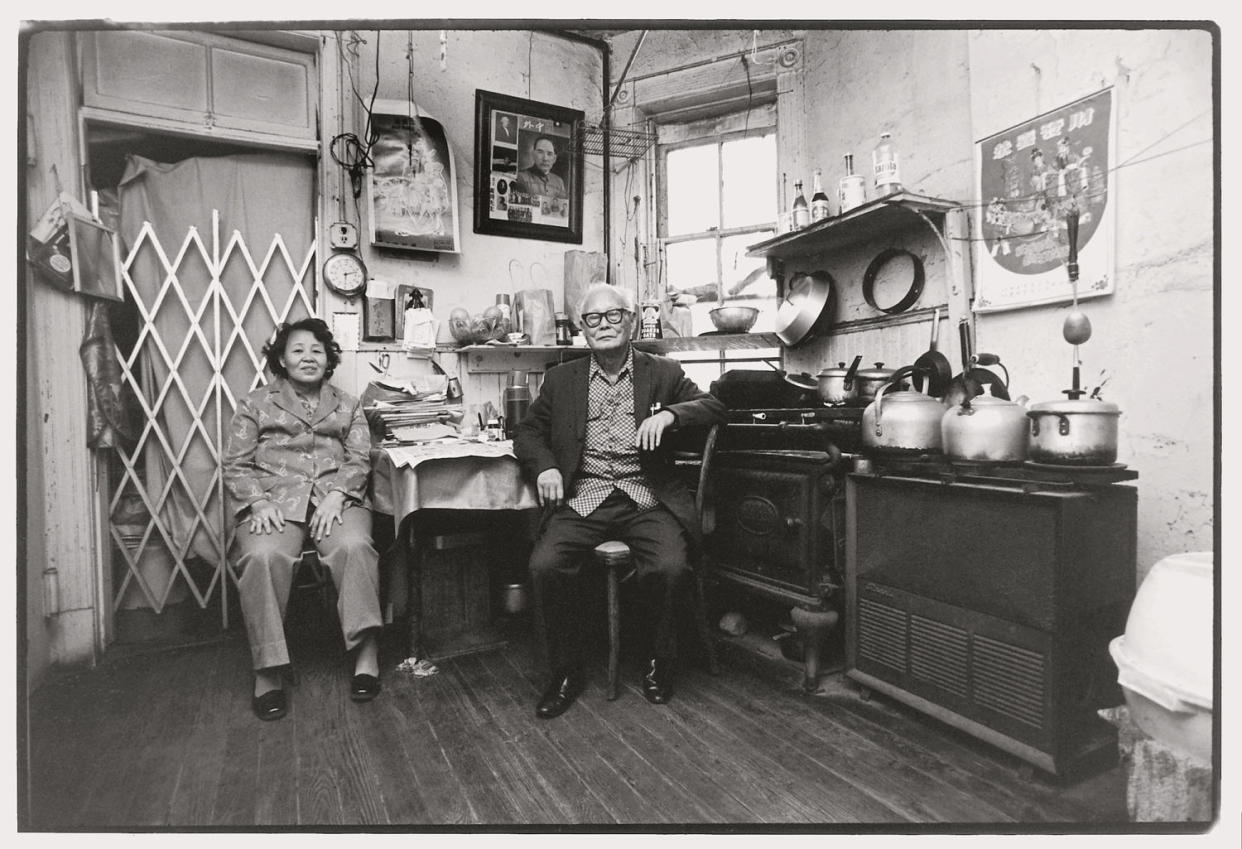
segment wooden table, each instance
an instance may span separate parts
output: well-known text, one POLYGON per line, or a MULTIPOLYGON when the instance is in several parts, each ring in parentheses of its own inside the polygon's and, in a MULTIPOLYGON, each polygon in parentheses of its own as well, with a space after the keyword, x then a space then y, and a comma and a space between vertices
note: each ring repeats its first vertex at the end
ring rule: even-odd
MULTIPOLYGON (((371 496, 375 513, 393 517, 392 549, 383 560, 398 567, 392 574, 395 591, 398 578, 405 577, 405 591, 393 594, 404 599, 407 628, 407 653, 410 658, 435 660, 504 645, 503 639, 490 628, 491 597, 488 576, 487 551, 497 548, 496 530, 476 521, 470 526, 473 511, 530 511, 538 507, 534 487, 525 480, 508 441, 496 443, 451 443, 442 445, 382 447, 373 450, 371 496), (437 634, 425 635, 424 594, 429 591, 442 626, 437 634), (445 519, 440 528, 429 522, 416 530, 414 519, 419 515, 445 519), (433 569, 450 580, 427 584, 428 571, 433 569)), ((526 523, 518 521, 513 527, 524 528, 526 523)))

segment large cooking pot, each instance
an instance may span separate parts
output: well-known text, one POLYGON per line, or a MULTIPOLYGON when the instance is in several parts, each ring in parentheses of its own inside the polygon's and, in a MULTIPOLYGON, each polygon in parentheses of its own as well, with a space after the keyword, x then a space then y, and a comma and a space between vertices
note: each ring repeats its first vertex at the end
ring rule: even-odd
POLYGON ((885 368, 883 362, 876 362, 873 367, 858 370, 855 376, 856 393, 859 402, 868 403, 874 399, 878 390, 892 379, 895 373, 894 369, 885 368))
POLYGON ((1116 405, 1095 398, 1077 398, 1045 402, 1033 405, 1027 414, 1030 420, 1028 454, 1030 461, 1048 464, 1102 466, 1112 465, 1116 461, 1118 444, 1118 420, 1121 413, 1116 405))
POLYGON ((918 454, 938 452, 942 449, 941 423, 945 408, 936 398, 919 392, 906 390, 892 391, 902 378, 912 373, 911 367, 906 367, 895 372, 891 381, 879 388, 873 401, 863 410, 862 435, 864 448, 873 453, 890 454, 918 454))
POLYGON ((861 356, 859 354, 848 368, 844 362, 838 363, 837 367, 826 368, 820 371, 817 377, 817 390, 821 399, 825 404, 834 405, 844 405, 854 400, 857 396, 856 375, 861 356))
POLYGON ((942 448, 946 456, 952 459, 974 462, 1006 464, 1021 463, 1027 458, 1030 423, 1022 400, 1015 402, 984 394, 966 400, 949 408, 941 419, 942 448))
POLYGON ((831 321, 835 303, 834 284, 832 277, 825 271, 795 272, 789 280, 785 297, 778 307, 775 324, 777 335, 786 346, 794 347, 826 331, 831 321))

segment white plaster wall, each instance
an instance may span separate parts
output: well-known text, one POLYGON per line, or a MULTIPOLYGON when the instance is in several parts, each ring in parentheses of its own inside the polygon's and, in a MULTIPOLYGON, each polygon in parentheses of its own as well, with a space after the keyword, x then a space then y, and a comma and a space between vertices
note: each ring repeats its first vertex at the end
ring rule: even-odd
MULTIPOLYGON (((557 309, 563 308, 564 255, 567 250, 603 251, 603 158, 588 155, 584 162, 583 241, 578 244, 474 234, 474 121, 476 89, 582 110, 588 121, 599 121, 603 102, 602 54, 593 46, 548 34, 519 30, 448 31, 446 70, 440 67, 439 30, 413 31, 413 91, 416 104, 442 123, 454 152, 461 240, 459 254, 440 254, 434 262, 415 258, 408 252, 367 246, 365 217, 360 230, 364 258, 371 275, 434 290, 434 312, 444 321, 452 308, 460 305, 474 314, 494 303, 496 294, 523 288, 547 288, 553 291, 557 309), (510 261, 515 260, 527 274, 515 284, 510 281, 510 261)), ((378 37, 380 53, 378 99, 406 100, 411 77, 407 57, 407 31, 388 31, 378 37)), ((374 88, 376 32, 358 31, 366 40, 353 67, 355 85, 367 99, 374 88)), ((362 343, 363 351, 340 371, 336 382, 349 391, 359 393, 373 373, 365 364, 370 351, 396 346, 362 343)), ((346 130, 361 134, 362 113, 349 89, 349 77, 342 72, 346 101, 346 130)), ((361 311, 358 303, 349 304, 329 292, 325 294, 324 313, 361 311)), ((325 143, 337 130, 328 126, 323 131, 325 143)), ((446 328, 442 326, 440 340, 452 344, 446 328)), ((334 200, 327 207, 333 213, 337 208, 334 200)), ((421 366, 413 361, 406 365, 417 370, 421 366)), ((347 211, 353 217, 352 198, 347 211)))
MULTIPOLYGON (((1116 203, 1116 294, 1082 303, 1094 326, 1091 340, 1080 348, 1086 375, 1104 368, 1113 374, 1104 396, 1121 407, 1119 459, 1139 471, 1139 578, 1163 555, 1213 548, 1213 209, 1211 41, 1206 31, 1115 31, 983 32, 970 34, 969 49, 972 137, 979 138, 1111 84, 1116 97, 1117 163, 1136 162, 1113 172, 1116 203)), ((1020 390, 1039 400, 1054 398, 1067 385, 1071 359, 1060 332, 1067 306, 1056 306, 985 315, 977 321, 980 347, 999 350, 1021 381, 1020 390)))

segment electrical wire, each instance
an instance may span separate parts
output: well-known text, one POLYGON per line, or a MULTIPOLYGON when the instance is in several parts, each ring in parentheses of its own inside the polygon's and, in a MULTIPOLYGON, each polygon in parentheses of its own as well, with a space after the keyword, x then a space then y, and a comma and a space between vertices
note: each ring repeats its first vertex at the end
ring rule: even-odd
POLYGON ((349 45, 344 45, 341 34, 337 33, 338 52, 349 77, 351 91, 366 115, 362 138, 351 132, 337 134, 329 143, 329 153, 335 163, 349 175, 356 212, 362 189, 362 179, 367 169, 374 167, 371 150, 379 137, 372 123, 374 105, 379 86, 380 33, 376 30, 375 61, 375 80, 369 103, 359 92, 353 71, 353 62, 360 59, 359 45, 367 42, 351 29, 349 45))

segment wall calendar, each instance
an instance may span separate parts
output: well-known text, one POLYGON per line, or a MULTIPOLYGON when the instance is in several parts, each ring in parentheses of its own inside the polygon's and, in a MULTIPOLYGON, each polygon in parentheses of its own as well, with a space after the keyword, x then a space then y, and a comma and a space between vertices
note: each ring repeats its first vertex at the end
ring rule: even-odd
POLYGON ((1069 250, 1065 213, 1079 211, 1078 260, 1080 268, 1078 299, 1110 295, 1114 290, 1115 204, 1112 175, 1115 153, 1112 88, 1085 97, 976 142, 976 195, 980 200, 978 239, 975 244, 976 293, 974 308, 977 313, 1072 301, 1074 293, 1066 268, 1069 250))

